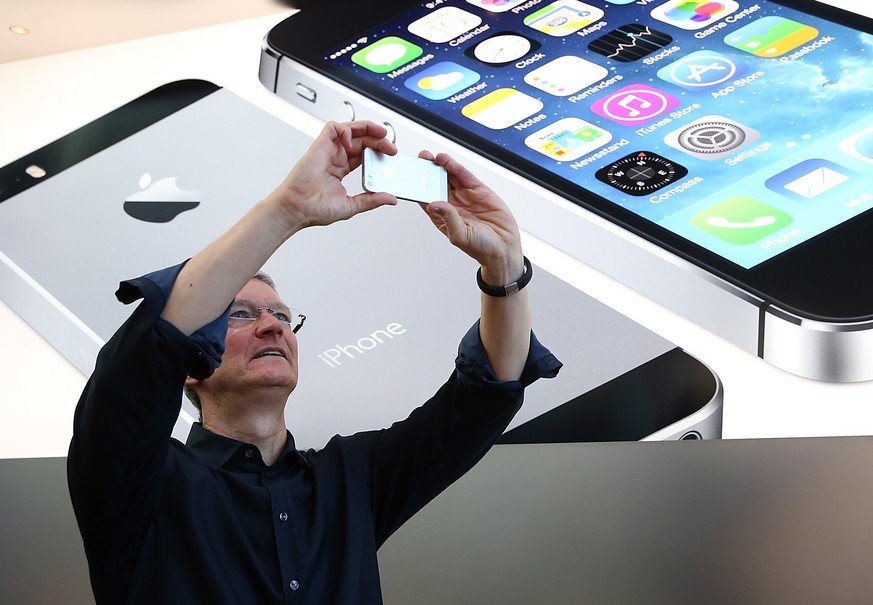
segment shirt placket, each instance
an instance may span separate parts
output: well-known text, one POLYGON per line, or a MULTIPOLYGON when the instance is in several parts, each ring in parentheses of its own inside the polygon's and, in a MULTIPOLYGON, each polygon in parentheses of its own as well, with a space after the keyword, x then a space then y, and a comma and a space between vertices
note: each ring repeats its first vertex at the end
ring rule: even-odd
POLYGON ((282 476, 289 472, 285 461, 281 461, 277 464, 262 471, 262 484, 269 493, 272 522, 278 555, 285 603, 306 603, 307 588, 304 575, 303 563, 297 526, 298 522, 292 510, 292 495, 288 478, 282 476))

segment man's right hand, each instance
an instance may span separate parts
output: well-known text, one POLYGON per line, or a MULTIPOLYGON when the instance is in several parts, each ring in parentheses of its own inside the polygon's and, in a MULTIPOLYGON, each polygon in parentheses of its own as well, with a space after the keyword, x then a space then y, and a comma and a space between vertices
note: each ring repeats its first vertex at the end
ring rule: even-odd
POLYGON ((361 193, 351 197, 342 183, 344 177, 361 165, 364 147, 369 147, 390 155, 396 154, 398 148, 386 138, 387 130, 384 126, 368 121, 341 123, 329 122, 304 155, 281 184, 269 197, 277 201, 282 215, 276 218, 285 222, 290 233, 309 226, 321 226, 347 219, 359 213, 385 205, 393 205, 398 202, 393 195, 386 193, 361 193))

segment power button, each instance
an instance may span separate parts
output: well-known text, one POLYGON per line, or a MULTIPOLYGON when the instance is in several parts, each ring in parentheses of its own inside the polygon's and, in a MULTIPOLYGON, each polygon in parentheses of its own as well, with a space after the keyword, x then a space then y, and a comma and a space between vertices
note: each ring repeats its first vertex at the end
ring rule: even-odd
POLYGON ((298 83, 295 88, 296 91, 299 96, 310 102, 315 103, 317 96, 316 91, 300 83, 298 83))

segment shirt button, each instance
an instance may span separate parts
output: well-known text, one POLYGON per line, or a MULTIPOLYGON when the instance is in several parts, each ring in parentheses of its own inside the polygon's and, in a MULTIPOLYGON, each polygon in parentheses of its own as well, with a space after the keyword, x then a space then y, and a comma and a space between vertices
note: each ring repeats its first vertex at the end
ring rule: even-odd
POLYGON ((294 591, 298 590, 300 586, 299 582, 296 580, 292 580, 289 585, 290 589, 294 591))
POLYGON ((279 514, 279 518, 281 522, 286 522, 288 519, 288 514, 284 511, 279 514))
POLYGON ((245 450, 245 457, 248 458, 252 458, 254 455, 254 450, 251 448, 249 448, 245 450))

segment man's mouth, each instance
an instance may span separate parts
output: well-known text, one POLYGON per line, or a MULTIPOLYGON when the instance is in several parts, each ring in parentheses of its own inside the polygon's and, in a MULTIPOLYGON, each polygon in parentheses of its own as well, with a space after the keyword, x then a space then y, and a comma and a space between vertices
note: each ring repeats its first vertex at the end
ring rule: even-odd
POLYGON ((284 358, 286 357, 284 352, 278 349, 269 349, 257 354, 254 358, 256 359, 268 356, 276 356, 284 358))

